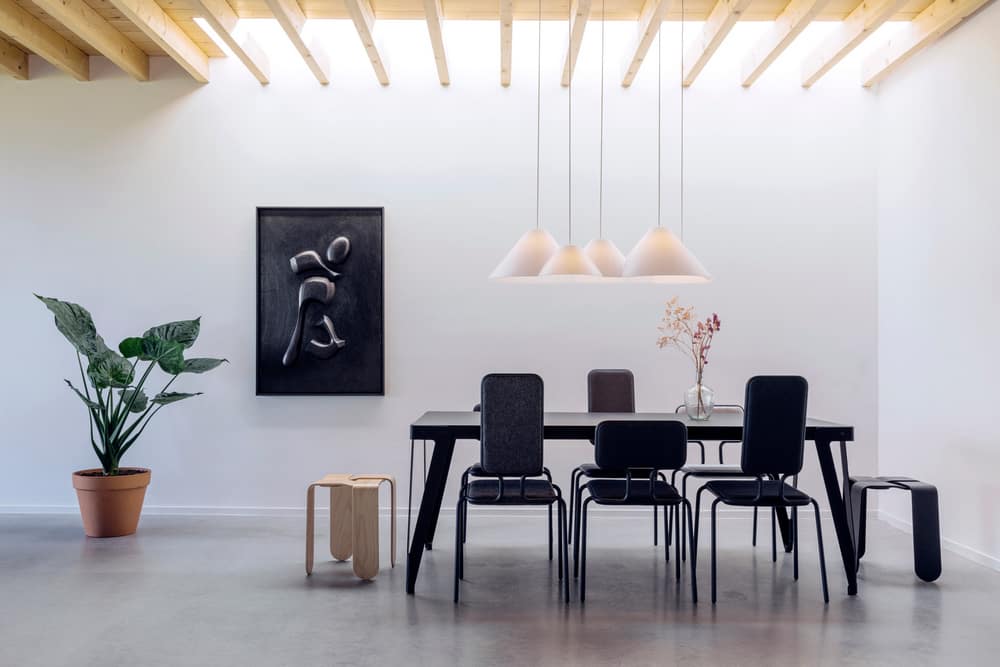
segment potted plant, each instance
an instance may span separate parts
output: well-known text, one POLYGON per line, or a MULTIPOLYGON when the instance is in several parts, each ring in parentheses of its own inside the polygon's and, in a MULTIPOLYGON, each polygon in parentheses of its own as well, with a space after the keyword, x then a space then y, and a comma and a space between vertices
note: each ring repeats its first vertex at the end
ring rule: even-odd
POLYGON ((121 467, 121 460, 143 433, 151 420, 163 407, 200 394, 168 391, 181 374, 199 374, 215 369, 227 360, 208 358, 184 358, 184 352, 193 345, 200 332, 200 319, 172 322, 151 328, 140 337, 124 338, 116 351, 109 348, 97 331, 90 313, 80 305, 35 295, 54 315, 56 327, 76 349, 82 387, 77 387, 69 380, 64 380, 86 406, 90 425, 90 442, 102 467, 73 472, 72 480, 76 490, 86 535, 93 537, 110 537, 134 534, 136 530, 150 476, 150 469, 121 467), (162 389, 150 398, 144 387, 156 368, 169 377, 162 389))

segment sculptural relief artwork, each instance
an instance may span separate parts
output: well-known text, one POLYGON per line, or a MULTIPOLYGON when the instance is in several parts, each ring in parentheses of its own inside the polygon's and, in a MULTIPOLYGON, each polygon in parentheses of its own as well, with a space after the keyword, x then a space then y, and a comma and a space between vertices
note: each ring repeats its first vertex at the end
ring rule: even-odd
POLYGON ((383 210, 379 208, 258 208, 257 394, 384 394, 383 271, 383 210))

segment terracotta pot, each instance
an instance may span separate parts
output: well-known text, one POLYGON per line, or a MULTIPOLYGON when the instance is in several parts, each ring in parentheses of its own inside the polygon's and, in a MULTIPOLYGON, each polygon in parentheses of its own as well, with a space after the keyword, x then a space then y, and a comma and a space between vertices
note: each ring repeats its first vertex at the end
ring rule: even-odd
POLYGON ((142 509, 146 487, 150 484, 151 470, 138 468, 120 468, 120 474, 115 476, 103 476, 101 469, 91 469, 74 472, 72 477, 80 508, 85 534, 90 537, 114 537, 135 534, 142 509))

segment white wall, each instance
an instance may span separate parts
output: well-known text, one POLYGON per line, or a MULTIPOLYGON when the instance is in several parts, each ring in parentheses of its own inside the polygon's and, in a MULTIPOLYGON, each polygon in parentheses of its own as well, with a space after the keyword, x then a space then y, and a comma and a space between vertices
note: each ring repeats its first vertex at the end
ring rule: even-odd
MULTIPOLYGON (((640 410, 672 410, 693 378, 682 357, 653 346, 663 301, 676 294, 724 320, 706 379, 725 401, 740 401, 747 376, 767 372, 803 373, 811 382, 811 414, 856 424, 855 471, 876 469, 876 349, 875 96, 857 85, 856 68, 847 62, 809 92, 798 86, 800 58, 827 24, 813 27, 750 91, 738 86, 739 61, 766 24, 739 25, 687 96, 687 242, 716 276, 708 287, 620 286, 519 287, 487 283, 485 277, 519 234, 534 223, 534 27, 516 24, 513 87, 498 86, 498 30, 493 22, 448 24, 453 86, 439 87, 422 22, 380 23, 391 58, 393 85, 379 88, 351 27, 341 22, 331 27, 332 85, 320 88, 284 38, 272 31, 261 36, 273 58, 273 84, 260 88, 235 59, 212 62, 213 83, 197 86, 169 62, 153 59, 154 84, 138 84, 95 57, 95 82, 77 84, 33 58, 34 81, 0 80, 2 260, 0 264, 1 344, 4 355, 0 426, 6 479, 0 486, 0 506, 73 506, 69 472, 93 464, 83 411, 61 380, 76 373, 74 356, 32 291, 77 301, 91 308, 102 334, 112 342, 164 320, 203 315, 203 333, 195 352, 229 357, 233 364, 211 375, 186 379, 179 388, 205 391, 204 396, 164 411, 125 461, 154 468, 149 506, 301 507, 306 482, 327 471, 385 471, 406 478, 409 422, 427 409, 466 409, 477 401, 479 377, 490 370, 539 371, 552 409, 584 409, 586 371, 593 367, 631 367, 636 371, 640 410), (257 205, 384 205, 386 211, 387 395, 383 397, 254 398, 254 219, 257 205)), ((649 61, 630 90, 615 81, 632 25, 608 25, 606 231, 626 251, 655 220, 655 66, 649 61)), ((566 91, 558 86, 565 40, 563 25, 545 25, 543 124, 542 222, 562 239, 566 233, 566 91)), ((574 90, 574 205, 577 241, 597 233, 598 32, 588 32, 574 90)), ((666 224, 676 225, 677 89, 665 86, 664 196, 666 224)), ((550 444, 547 457, 561 478, 590 454, 589 446, 550 444)), ((808 452, 805 485, 820 494, 815 454, 808 452)), ((475 445, 461 445, 456 468, 475 459, 475 445)), ((673 82, 678 66, 671 54, 665 65, 673 82)))
MULTIPOLYGON (((896 72, 879 90, 879 380, 879 472, 909 475, 939 486, 943 536, 974 556, 978 551, 1000 567, 1000 516, 995 507, 1000 489, 1000 450, 996 428, 1000 352, 998 344, 1000 276, 996 255, 1000 240, 1000 191, 997 187, 997 157, 1000 153, 1000 137, 995 129, 1000 104, 1000 42, 1000 5, 991 5, 960 28, 962 34, 945 38, 896 72)), ((910 521, 909 499, 902 493, 883 493, 880 510, 905 522, 910 521)))

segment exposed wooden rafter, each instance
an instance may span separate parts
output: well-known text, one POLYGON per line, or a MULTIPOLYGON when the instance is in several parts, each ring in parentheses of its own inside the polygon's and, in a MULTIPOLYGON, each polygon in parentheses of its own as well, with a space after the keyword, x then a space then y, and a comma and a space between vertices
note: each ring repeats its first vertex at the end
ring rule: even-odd
POLYGON ((744 60, 742 70, 742 86, 747 87, 752 85, 774 61, 794 40, 819 13, 830 0, 792 0, 781 14, 744 60))
POLYGON ((450 84, 450 76, 447 63, 443 34, 443 12, 440 0, 424 0, 425 14, 439 80, 442 85, 446 86, 450 84))
POLYGON ((908 0, 864 0, 803 62, 802 86, 810 87, 878 28, 888 20, 905 4, 908 0))
POLYGON ((6 40, 0 37, 0 70, 19 80, 27 80, 29 76, 28 58, 26 53, 6 40))
POLYGON ((375 16, 369 0, 344 0, 346 6, 364 47, 375 72, 377 80, 383 85, 389 85, 389 76, 384 51, 377 43, 374 34, 375 16))
POLYGON ((509 86, 511 82, 512 42, 513 6, 513 0, 499 0, 500 20, 501 64, 501 85, 505 87, 509 86))
POLYGON ((638 20, 637 33, 633 44, 626 54, 626 60, 622 82, 622 86, 627 87, 631 85, 641 66, 653 41, 657 35, 664 17, 671 4, 671 0, 645 0, 638 20))
POLYGON ((160 7, 154 0, 109 0, 121 13, 161 48, 196 81, 206 84, 209 80, 208 57, 192 40, 160 7))
POLYGON ((698 39, 689 47, 685 55, 683 85, 690 86, 706 65, 717 50, 745 10, 750 6, 752 0, 719 0, 704 24, 702 32, 698 39))
POLYGON ((306 18, 296 0, 266 0, 268 6, 288 37, 305 61, 307 65, 319 82, 324 85, 329 84, 329 62, 327 54, 315 39, 310 46, 306 44, 302 36, 302 31, 306 18))
POLYGON ((937 0, 922 12, 895 37, 865 59, 862 66, 862 84, 868 88, 878 82, 915 54, 945 34, 991 0, 937 0))
POLYGON ((561 81, 562 86, 568 86, 572 78, 576 62, 582 42, 586 26, 591 10, 592 0, 573 0, 572 15, 572 24, 570 28, 570 34, 561 81))
POLYGON ((246 35, 241 43, 235 36, 234 32, 239 18, 226 0, 191 0, 193 6, 200 9, 203 17, 217 34, 247 68, 254 77, 263 85, 268 84, 270 66, 269 59, 251 35, 246 35))
POLYGON ((33 0, 34 3, 73 33, 132 77, 140 81, 149 81, 149 63, 148 56, 85 2, 81 0, 33 0))
POLYGON ((0 0, 0 32, 35 54, 41 57, 54 66, 81 81, 89 81, 89 57, 82 51, 37 18, 11 0, 0 0))

